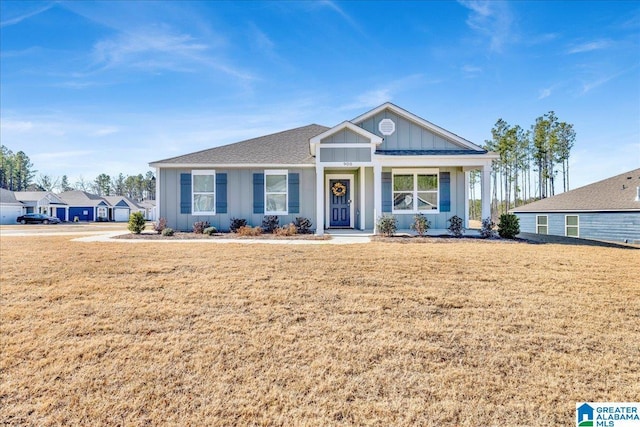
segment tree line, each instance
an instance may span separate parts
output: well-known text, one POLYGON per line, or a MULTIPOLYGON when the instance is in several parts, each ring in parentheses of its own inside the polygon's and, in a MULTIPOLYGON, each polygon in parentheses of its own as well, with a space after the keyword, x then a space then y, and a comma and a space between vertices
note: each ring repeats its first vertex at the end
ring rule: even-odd
MULTIPOLYGON (((498 119, 491 131, 492 139, 486 140, 484 148, 497 153, 500 157, 493 162, 491 174, 491 210, 494 217, 514 207, 554 195, 560 180, 564 192, 569 191, 569 158, 576 136, 573 125, 559 120, 554 112, 551 111, 536 119, 528 131, 518 125, 512 126, 502 119, 498 119)), ((480 172, 475 171, 470 174, 470 216, 478 220, 480 215, 475 195, 475 187, 480 181, 480 172)))
POLYGON ((37 171, 26 154, 22 151, 14 153, 3 144, 0 148, 0 188, 16 191, 49 191, 61 193, 66 191, 79 190, 103 196, 113 195, 118 196, 125 196, 138 201, 155 199, 155 178, 153 172, 149 171, 145 174, 131 175, 126 176, 121 173, 113 177, 103 173, 99 175, 93 180, 86 180, 81 176, 75 183, 70 183, 67 175, 55 176, 40 174, 36 177, 37 171))

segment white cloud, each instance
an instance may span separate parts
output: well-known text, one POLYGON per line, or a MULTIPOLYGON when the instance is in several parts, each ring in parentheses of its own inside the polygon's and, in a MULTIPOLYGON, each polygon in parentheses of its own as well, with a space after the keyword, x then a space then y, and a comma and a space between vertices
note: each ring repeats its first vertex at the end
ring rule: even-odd
POLYGON ((31 121, 16 121, 9 119, 2 119, 0 122, 0 128, 3 131, 9 131, 18 133, 25 132, 31 130, 34 126, 31 121))
POLYGON ((504 45, 508 42, 513 40, 512 28, 513 18, 507 2, 496 2, 473 0, 459 0, 459 3, 471 11, 466 22, 469 27, 483 36, 489 39, 490 50, 498 52, 502 51, 504 45))
POLYGON ((609 40, 597 40, 595 41, 587 42, 570 47, 567 52, 569 54, 574 54, 587 52, 604 49, 612 45, 609 40))
POLYGON ((166 26, 153 26, 132 31, 120 32, 117 36, 99 41, 94 45, 93 52, 94 64, 98 67, 98 71, 122 68, 135 68, 151 71, 196 72, 203 68, 213 69, 243 81, 254 80, 253 76, 249 73, 232 65, 214 54, 211 46, 199 41, 191 35, 173 31, 166 26))
POLYGON ((468 64, 463 66, 462 67, 461 69, 466 78, 473 78, 475 77, 483 71, 481 67, 473 66, 468 64))
POLYGON ((552 89, 550 88, 544 88, 539 91, 538 101, 539 100, 546 98, 550 96, 552 92, 552 89))
MULTIPOLYGON (((9 26, 17 24, 28 18, 35 16, 48 10, 54 6, 58 2, 48 2, 44 4, 31 10, 21 11, 13 16, 5 10, 3 10, 4 20, 0 21, 0 28, 9 26)), ((33 2, 14 2, 13 5, 26 6, 33 6, 33 2)))
MULTIPOLYGON (((424 84, 423 74, 414 74, 389 82, 382 86, 364 92, 356 96, 354 101, 338 108, 338 111, 359 110, 376 107, 386 102, 390 102, 395 94, 409 89, 414 88, 420 84, 424 84)), ((431 84, 438 83, 438 80, 425 82, 431 84)))

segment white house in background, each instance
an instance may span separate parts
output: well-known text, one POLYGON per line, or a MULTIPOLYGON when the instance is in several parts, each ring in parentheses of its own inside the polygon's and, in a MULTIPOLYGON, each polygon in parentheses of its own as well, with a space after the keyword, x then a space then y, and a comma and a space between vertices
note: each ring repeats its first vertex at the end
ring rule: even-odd
POLYGON ((447 220, 456 215, 468 221, 469 175, 472 170, 482 170, 482 217, 490 217, 490 165, 497 155, 394 104, 386 103, 374 109, 330 128, 314 124, 278 133, 150 163, 156 170, 157 216, 166 218, 169 227, 187 231, 195 221, 207 221, 221 230, 228 230, 231 218, 244 218, 252 225, 260 225, 264 215, 278 215, 282 225, 293 221, 298 217, 306 217, 314 221, 316 234, 322 235, 326 229, 339 228, 373 230, 378 217, 386 213, 397 217, 399 229, 408 229, 416 213, 426 214, 435 232, 443 232, 447 226, 447 220))
POLYGON ((27 191, 23 192, 14 192, 15 198, 25 206, 25 213, 40 213, 59 218, 62 221, 66 221, 67 204, 57 195, 49 191, 27 191))
POLYGON ((155 200, 145 200, 136 203, 144 212, 144 216, 146 220, 151 221, 155 221, 157 220, 155 200))
POLYGON ((25 208, 24 204, 19 201, 15 198, 14 192, 0 188, 0 224, 4 225, 15 224, 18 217, 24 213, 25 208))

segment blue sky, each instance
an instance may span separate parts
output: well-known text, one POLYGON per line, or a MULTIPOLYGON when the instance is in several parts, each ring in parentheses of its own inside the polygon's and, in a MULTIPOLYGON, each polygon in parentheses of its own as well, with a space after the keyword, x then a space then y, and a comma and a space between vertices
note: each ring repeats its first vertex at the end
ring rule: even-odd
POLYGON ((171 1, 54 2, 0 1, 0 139, 11 151, 25 151, 40 174, 90 180, 100 173, 112 175, 146 173, 149 162, 312 123, 333 126, 389 101, 478 144, 484 143, 498 117, 528 129, 538 117, 553 109, 560 120, 574 124, 577 137, 570 163, 572 188, 640 167, 640 1, 577 2, 473 2, 375 2, 353 1, 223 2, 171 1))

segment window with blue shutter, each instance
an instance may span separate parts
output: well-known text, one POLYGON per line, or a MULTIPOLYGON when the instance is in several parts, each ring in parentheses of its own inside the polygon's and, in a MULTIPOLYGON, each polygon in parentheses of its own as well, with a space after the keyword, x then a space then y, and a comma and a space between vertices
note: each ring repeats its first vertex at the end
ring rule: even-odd
POLYGON ((442 172, 439 174, 440 188, 440 212, 451 212, 451 205, 450 182, 450 172, 442 172))
POLYGON ((382 172, 382 212, 392 212, 392 172, 382 172))
POLYGON ((192 198, 191 189, 191 173, 181 173, 180 176, 180 214, 191 214, 191 196, 192 198))
POLYGON ((288 214, 296 214, 300 213, 300 199, 299 188, 300 184, 299 179, 299 173, 289 173, 288 178, 288 195, 289 199, 288 214))
POLYGON ((253 214, 264 214, 264 173, 253 173, 253 214))
POLYGON ((227 213, 227 173, 216 173, 216 213, 220 214, 227 213))

